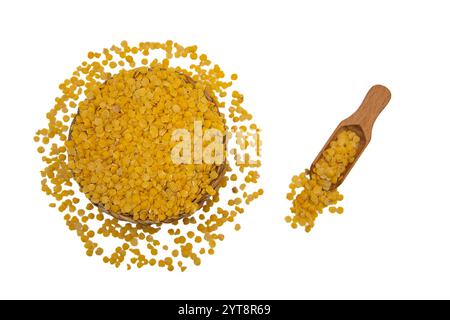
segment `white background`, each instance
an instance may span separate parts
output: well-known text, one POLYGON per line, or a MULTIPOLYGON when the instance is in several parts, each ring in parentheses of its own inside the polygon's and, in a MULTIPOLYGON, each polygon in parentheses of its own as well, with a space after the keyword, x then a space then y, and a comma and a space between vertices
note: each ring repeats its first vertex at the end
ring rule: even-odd
POLYGON ((450 235, 449 174, 450 5, 447 1, 84 1, 1 1, 0 6, 1 177, 0 266, 0 298, 158 298, 162 299, 233 298, 450 298, 450 235), (246 107, 252 111, 263 130, 263 167, 261 171, 265 195, 253 204, 241 219, 242 231, 229 233, 213 257, 206 257, 200 267, 172 273, 157 268, 128 272, 112 268, 95 259, 86 257, 78 238, 66 229, 62 216, 48 206, 49 199, 40 191, 40 158, 32 138, 35 131, 45 125, 45 116, 58 92, 58 86, 85 57, 86 52, 121 43, 124 38, 130 42, 174 40, 185 45, 195 44, 228 73, 236 72, 240 75, 237 85, 246 97, 246 107), (283 220, 290 208, 285 196, 290 178, 308 166, 339 121, 356 110, 370 86, 378 82, 391 89, 392 99, 374 127, 372 141, 342 187, 344 216, 322 215, 311 233, 291 229, 283 220))

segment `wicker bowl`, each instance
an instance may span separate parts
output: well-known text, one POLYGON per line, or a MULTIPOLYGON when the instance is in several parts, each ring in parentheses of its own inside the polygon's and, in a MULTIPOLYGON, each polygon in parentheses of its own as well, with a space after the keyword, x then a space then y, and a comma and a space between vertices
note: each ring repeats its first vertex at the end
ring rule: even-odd
MULTIPOLYGON (((119 220, 146 226, 148 225, 166 223, 171 223, 177 220, 185 218, 193 214, 180 214, 176 217, 167 218, 167 219, 163 221, 141 220, 140 219, 136 220, 128 215, 118 212, 107 211, 101 203, 91 203, 102 211, 102 212, 119 220)), ((217 178, 211 181, 211 185, 215 191, 219 191, 223 179, 228 168, 226 158, 225 156, 222 164, 216 166, 216 171, 218 174, 217 178)), ((203 205, 211 196, 204 190, 199 192, 195 203, 198 204, 198 209, 201 209, 203 205)), ((205 98, 214 104, 216 110, 225 122, 225 118, 219 110, 218 104, 209 92, 205 88, 204 92, 205 98)), ((68 140, 72 140, 72 132, 73 126, 77 118, 78 114, 77 114, 72 121, 69 129, 68 140)), ((179 72, 180 75, 184 77, 185 81, 194 84, 196 83, 191 77, 183 73, 179 72)), ((225 154, 226 154, 227 142, 226 134, 223 141, 225 154)))

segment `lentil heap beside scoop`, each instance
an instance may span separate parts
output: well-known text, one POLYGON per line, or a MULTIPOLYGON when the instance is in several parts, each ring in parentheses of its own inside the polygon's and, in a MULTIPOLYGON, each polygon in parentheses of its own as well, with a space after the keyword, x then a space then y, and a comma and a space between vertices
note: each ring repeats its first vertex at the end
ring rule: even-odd
MULTIPOLYGON (((259 128, 252 120, 252 115, 242 107, 243 95, 230 89, 232 85, 218 65, 213 65, 206 55, 197 53, 197 46, 184 47, 171 41, 163 43, 144 42, 135 47, 123 41, 120 46, 114 46, 101 52, 89 52, 87 58, 60 87, 62 95, 56 99, 56 104, 47 114, 48 126, 37 131, 34 139, 39 145, 38 150, 45 165, 42 171, 42 190, 55 199, 49 207, 56 207, 63 213, 67 226, 83 241, 87 256, 99 255, 104 262, 119 267, 125 264, 127 268, 157 265, 171 271, 177 266, 183 272, 189 262, 199 266, 203 254, 213 254, 218 241, 224 240, 224 230, 241 229, 235 221, 244 210, 242 204, 248 204, 263 194, 263 190, 250 186, 258 183, 259 173, 255 170, 262 164, 258 158, 260 154, 259 128), (182 162, 174 161, 174 151, 181 140, 174 140, 174 134, 179 131, 192 139, 183 150, 182 162), (213 150, 210 155, 214 161, 205 161, 206 150, 213 150), (227 197, 224 202, 218 197, 223 191, 227 197), (216 142, 221 142, 220 148, 210 148, 216 142), (211 136, 211 132, 220 133, 220 137, 211 136), (226 117, 234 124, 228 127, 226 117), (226 158, 227 150, 231 156, 226 158)), ((237 74, 232 74, 230 80, 237 80, 237 74)))

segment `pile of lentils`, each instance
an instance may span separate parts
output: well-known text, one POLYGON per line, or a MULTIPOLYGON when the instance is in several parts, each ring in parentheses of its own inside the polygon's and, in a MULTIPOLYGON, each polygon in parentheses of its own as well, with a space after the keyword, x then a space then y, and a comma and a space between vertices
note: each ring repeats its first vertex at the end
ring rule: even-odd
MULTIPOLYGON (((245 96, 231 88, 238 75, 232 74, 228 80, 219 66, 211 62, 205 54, 198 54, 196 45, 185 47, 170 40, 164 43, 142 42, 132 47, 124 40, 120 45, 87 54, 87 61, 82 62, 67 80, 60 84, 61 95, 55 99, 55 105, 47 114, 48 126, 37 131, 34 139, 39 145, 37 151, 42 155, 42 191, 53 198, 49 205, 61 212, 68 228, 80 238, 87 255, 100 257, 104 263, 129 270, 134 267, 157 266, 172 271, 176 268, 184 272, 189 265, 201 265, 202 255, 213 255, 219 242, 224 240, 224 232, 231 227, 239 231, 238 216, 244 212, 244 207, 264 193, 258 186, 260 161, 260 130, 250 113, 242 106, 245 96), (173 161, 173 150, 177 143, 172 138, 176 129, 183 129, 196 139, 210 129, 223 133, 221 157, 223 163, 199 161, 177 163, 173 161), (196 123, 201 123, 201 133, 196 132, 196 123)), ((203 139, 200 147, 207 148, 210 141, 203 139)), ((189 145, 195 155, 194 146, 189 145)))
POLYGON ((338 190, 333 188, 345 171, 348 166, 354 162, 360 143, 360 137, 354 132, 350 130, 343 130, 330 144, 312 169, 312 172, 306 170, 299 175, 293 177, 289 186, 290 191, 287 195, 287 199, 292 201, 291 214, 285 217, 285 221, 295 229, 299 226, 304 227, 306 232, 310 232, 314 225, 316 219, 323 211, 327 206, 330 213, 335 213, 342 214, 344 211, 342 207, 336 207, 337 202, 343 200, 343 195, 338 190))

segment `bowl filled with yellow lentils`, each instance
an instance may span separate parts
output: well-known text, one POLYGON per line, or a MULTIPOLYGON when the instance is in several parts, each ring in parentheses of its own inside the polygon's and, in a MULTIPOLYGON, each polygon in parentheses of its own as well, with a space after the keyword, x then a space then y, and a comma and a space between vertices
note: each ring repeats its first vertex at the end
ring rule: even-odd
POLYGON ((264 193, 259 186, 260 148, 260 129, 243 105, 244 96, 233 88, 237 75, 226 76, 218 64, 213 64, 207 56, 198 52, 197 46, 184 46, 172 41, 160 42, 142 42, 133 46, 125 41, 96 52, 89 52, 86 58, 59 87, 61 93, 47 114, 47 125, 37 131, 34 140, 40 145, 36 148, 42 159, 41 188, 51 199, 49 206, 60 213, 67 226, 80 240, 87 256, 97 257, 107 264, 129 270, 133 268, 154 267, 185 271, 189 265, 200 265, 204 256, 214 254, 218 244, 224 240, 227 230, 240 228, 238 221, 246 206, 264 193))

